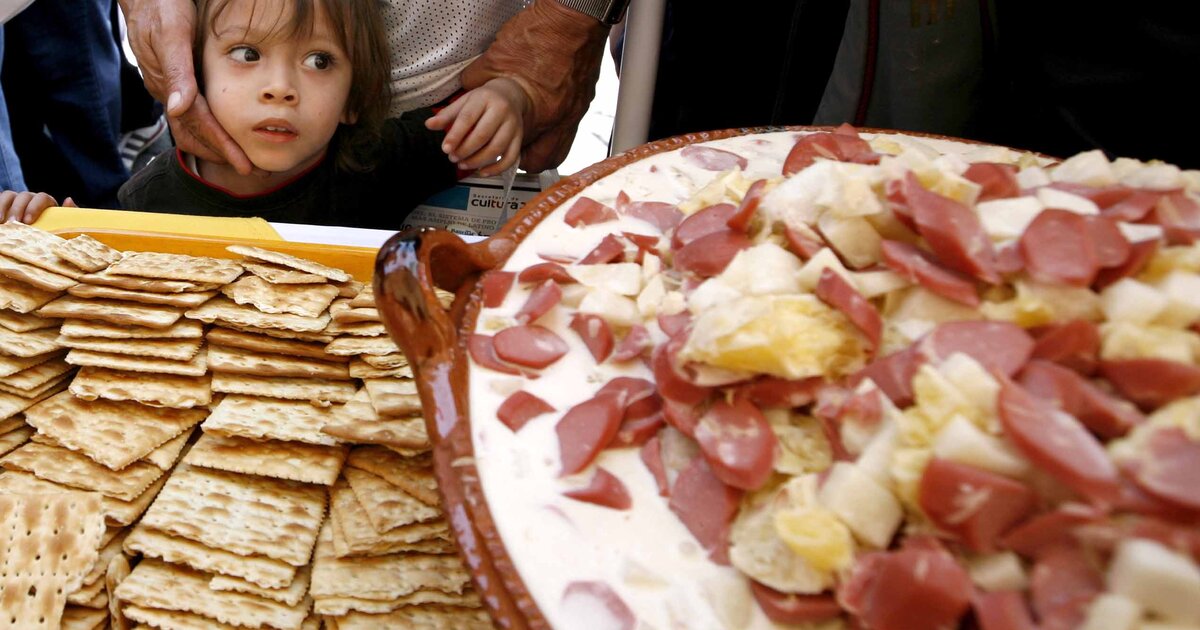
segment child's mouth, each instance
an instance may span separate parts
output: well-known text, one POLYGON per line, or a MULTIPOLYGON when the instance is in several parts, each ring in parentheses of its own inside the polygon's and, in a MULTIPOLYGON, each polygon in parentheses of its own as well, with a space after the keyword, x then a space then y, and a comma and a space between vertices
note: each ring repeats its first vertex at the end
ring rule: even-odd
POLYGON ((254 133, 263 139, 274 142, 286 142, 295 139, 298 135, 297 131, 290 125, 283 122, 267 121, 253 128, 254 133))

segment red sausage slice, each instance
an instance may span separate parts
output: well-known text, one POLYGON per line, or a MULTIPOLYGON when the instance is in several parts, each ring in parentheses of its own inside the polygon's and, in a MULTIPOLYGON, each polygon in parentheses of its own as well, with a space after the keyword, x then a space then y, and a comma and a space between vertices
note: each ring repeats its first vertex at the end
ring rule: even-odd
POLYGON ((1033 340, 1025 330, 1009 322, 991 321, 963 321, 941 323, 916 344, 917 351, 923 358, 938 364, 956 352, 965 353, 987 369, 1011 376, 1017 373, 1029 359, 1035 345, 1033 340))
POLYGON ((1036 216, 1019 239, 1020 248, 1028 271, 1035 279, 1047 282, 1069 284, 1075 286, 1089 286, 1101 267, 1090 237, 1091 233, 1088 222, 1083 216, 1066 210, 1046 209, 1036 216))
POLYGON ((1137 469, 1134 477, 1139 486, 1147 492, 1164 500, 1191 510, 1200 510, 1200 466, 1200 444, 1194 441, 1179 427, 1158 429, 1149 439, 1147 456, 1137 469))
POLYGON ((974 599, 972 605, 980 630, 1037 630, 1037 625, 1034 621, 1029 607, 1020 591, 1001 591, 978 594, 974 599))
POLYGON ((536 321, 548 312, 562 300, 562 291, 556 282, 552 280, 546 280, 531 292, 527 299, 515 316, 516 321, 522 324, 528 324, 536 321))
POLYGON ((569 209, 564 220, 567 225, 573 227, 578 227, 582 225, 591 225, 618 219, 617 214, 614 210, 592 199, 585 197, 580 197, 569 209))
POLYGON ((725 171, 736 167, 743 170, 747 167, 748 161, 744 157, 728 151, 693 144, 686 146, 681 150, 680 154, 683 159, 705 170, 718 171, 725 171))
POLYGON ((659 490, 659 495, 665 497, 669 495, 669 485, 663 460, 660 438, 656 435, 650 438, 642 447, 639 452, 639 457, 653 477, 659 490))
POLYGON ((1135 222, 1142 220, 1153 210, 1162 194, 1157 192, 1132 190, 1130 195, 1108 206, 1102 206, 1101 215, 1117 221, 1135 222))
POLYGON ((690 312, 686 311, 682 311, 672 315, 667 315, 659 314, 656 319, 657 324, 664 334, 671 338, 675 337, 690 325, 692 317, 690 312))
POLYGON ((489 308, 495 308, 501 305, 511 288, 516 278, 516 273, 493 270, 484 273, 481 279, 483 298, 483 306, 489 308))
POLYGON ((537 256, 546 261, 561 264, 573 264, 578 260, 577 256, 558 253, 552 253, 538 252, 537 256))
POLYGON ((622 214, 642 220, 654 226, 664 233, 676 227, 684 218, 683 214, 678 210, 677 206, 663 202, 644 201, 638 202, 630 202, 628 196, 622 191, 618 196, 617 203, 617 211, 622 214))
POLYGON ((620 424, 624 403, 622 395, 597 395, 576 405, 567 411, 556 426, 562 464, 561 476, 577 473, 587 467, 595 458, 614 439, 620 424))
POLYGON ((706 551, 711 559, 719 564, 728 565, 728 541, 731 522, 739 507, 741 492, 725 484, 714 475, 703 457, 696 457, 679 474, 670 490, 669 506, 706 551))
POLYGON ((614 235, 610 234, 604 237, 600 243, 579 262, 581 264, 606 264, 624 256, 625 250, 625 246, 621 239, 614 235))
POLYGON ((854 386, 869 378, 898 406, 902 408, 911 405, 913 401, 912 380, 921 365, 925 362, 925 358, 918 354, 915 347, 910 347, 875 360, 854 375, 851 381, 854 386))
POLYGON ((1036 496, 1027 486, 1005 477, 944 459, 934 458, 927 466, 922 476, 919 491, 920 507, 938 528, 957 537, 970 549, 979 552, 989 552, 994 550, 996 538, 1031 512, 1035 506, 1036 496))
POLYGON ((693 384, 680 375, 674 365, 674 359, 681 342, 672 341, 655 349, 652 360, 651 367, 660 393, 664 398, 688 405, 697 405, 708 397, 710 389, 697 386, 693 384))
POLYGON ((1101 216, 1084 216, 1099 266, 1106 268, 1121 266, 1131 254, 1131 245, 1112 220, 1101 216))
POLYGON ((1113 505, 1120 497, 1120 484, 1118 474, 1102 444, 1073 417, 1034 398, 1020 386, 1006 379, 1002 383, 998 401, 999 415, 1005 433, 1025 456, 1060 482, 1098 505, 1113 505))
POLYGON ((878 163, 879 156, 872 151, 869 144, 857 136, 844 133, 817 132, 800 137, 785 159, 782 172, 785 175, 792 175, 811 165, 819 158, 840 161, 864 163, 878 163))
POLYGON ((1168 242, 1175 245, 1185 245, 1190 244, 1200 237, 1200 203, 1182 191, 1177 191, 1161 197, 1155 207, 1151 216, 1165 230, 1168 242))
POLYGON ((825 381, 820 377, 797 380, 789 380, 776 377, 764 376, 749 382, 737 385, 733 389, 734 398, 743 398, 762 408, 794 408, 807 405, 816 400, 817 392, 825 381))
POLYGON ((694 437, 695 429, 701 415, 701 406, 678 402, 664 396, 663 403, 663 413, 665 421, 680 432, 689 437, 694 437))
POLYGON ((522 390, 513 393, 501 404, 497 411, 497 417, 515 433, 521 429, 527 422, 537 416, 555 411, 553 407, 540 398, 522 390))
POLYGON ((479 365, 505 374, 520 375, 520 371, 516 368, 503 362, 496 354, 493 336, 474 334, 468 340, 468 351, 472 359, 479 365))
POLYGON ((612 360, 616 362, 622 362, 631 360, 641 355, 651 345, 652 341, 648 331, 643 325, 634 325, 620 342, 611 356, 612 360))
POLYGON ((1088 505, 1077 503, 1066 503, 1052 511, 1043 513, 1032 517, 1011 530, 1001 538, 1001 546, 1028 558, 1038 557, 1045 550, 1056 546, 1074 544, 1076 540, 1074 532, 1080 526, 1098 522, 1106 516, 1103 511, 1088 505))
POLYGON ((1121 437, 1136 425, 1144 421, 1144 417, 1130 404, 1111 395, 1089 382, 1077 373, 1066 368, 1043 360, 1032 360, 1021 374, 1021 384, 1029 393, 1046 400, 1075 417, 1094 433, 1106 439, 1121 437))
POLYGON ((1062 182, 1053 182, 1049 187, 1089 199, 1102 209, 1110 207, 1127 199, 1133 194, 1136 190, 1123 185, 1117 184, 1102 186, 1093 186, 1085 184, 1062 182))
POLYGON ((572 317, 570 328, 579 335, 597 363, 601 363, 613 352, 614 342, 612 332, 606 320, 596 314, 577 313, 572 317))
POLYGON ((695 428, 694 436, 713 472, 721 481, 736 488, 751 490, 759 488, 770 477, 778 441, 770 425, 759 409, 742 398, 731 403, 719 399, 701 417, 695 428))
POLYGON ((598 581, 577 581, 569 583, 564 591, 561 602, 563 608, 591 616, 590 623, 594 623, 597 627, 615 630, 634 630, 637 624, 637 618, 629 607, 608 584, 598 581))
POLYGON ((859 619, 863 627, 879 630, 910 630, 916 628, 955 628, 969 608, 972 585, 968 574, 944 548, 905 547, 898 551, 872 553, 861 557, 852 569, 851 577, 839 588, 839 599, 846 608, 859 619))
POLYGON ((1081 550, 1075 546, 1062 546, 1049 549, 1039 557, 1030 574, 1030 588, 1034 610, 1041 622, 1041 627, 1045 630, 1057 629, 1066 630, 1079 627, 1086 616, 1088 603, 1104 590, 1103 578, 1089 562, 1081 550))
POLYGON ((785 237, 789 250, 803 261, 807 261, 816 255, 819 251, 825 247, 824 243, 810 238, 803 235, 789 227, 785 227, 785 237))
POLYGON ((806 595, 779 592, 753 580, 750 582, 752 593, 761 610, 771 621, 781 624, 792 624, 815 623, 833 619, 841 615, 841 608, 832 594, 806 595))
POLYGON ((493 340, 496 355, 501 359, 517 365, 540 369, 549 366, 565 355, 569 347, 558 335, 546 328, 535 325, 519 325, 510 327, 497 333, 493 340))
POLYGON ((884 240, 881 246, 882 259, 887 267, 911 281, 944 298, 973 307, 979 307, 980 301, 974 281, 967 276, 942 267, 932 260, 930 256, 913 245, 896 241, 884 240))
POLYGON ((840 275, 827 268, 822 270, 815 293, 818 298, 842 312, 867 338, 872 348, 877 348, 882 336, 883 324, 882 319, 877 309, 840 275))
POLYGON ((1179 362, 1159 359, 1127 359, 1123 360, 1100 361, 1100 373, 1123 395, 1144 409, 1154 409, 1174 400, 1200 392, 1200 367, 1179 362))
POLYGON ((597 467, 595 473, 587 486, 580 488, 563 492, 564 496, 577 500, 617 510, 629 510, 632 504, 631 498, 624 484, 616 477, 602 467, 597 467))
POLYGON ((737 211, 726 223, 729 228, 736 231, 747 232, 753 217, 762 199, 765 195, 766 180, 761 179, 754 182, 747 191, 741 202, 737 211))
POLYGON ((752 246, 753 242, 744 234, 727 229, 712 233, 690 242, 675 253, 673 266, 678 270, 692 273, 703 278, 719 275, 739 252, 752 246))
POLYGON ((1094 288, 1098 291, 1126 277, 1132 276, 1140 272, 1149 261, 1157 252, 1160 246, 1160 241, 1156 239, 1132 243, 1130 254, 1122 264, 1115 267, 1101 269, 1094 283, 1094 288))
POLYGON ((1033 358, 1055 362, 1085 375, 1093 374, 1098 363, 1101 340, 1098 327, 1094 323, 1083 320, 1074 320, 1061 324, 1053 325, 1038 334, 1032 353, 1033 358))
POLYGON ((518 280, 523 284, 540 283, 546 280, 552 280, 557 283, 564 284, 572 284, 577 282, 566 270, 562 265, 554 262, 547 262, 533 265, 521 271, 518 276, 518 280))
POLYGON ((1015 242, 1011 242, 997 248, 996 252, 997 260, 997 271, 1003 275, 1008 276, 1024 271, 1025 263, 1020 250, 1019 244, 1015 242))
POLYGON ((965 178, 981 186, 981 191, 977 201, 983 201, 1015 197, 1020 195, 1020 187, 1017 181, 1016 174, 1017 170, 1015 166, 1007 164, 980 162, 971 164, 963 174, 965 178))
POLYGON ((996 270, 995 251, 977 215, 965 205, 926 189, 920 184, 915 175, 909 172, 904 181, 904 193, 918 231, 925 239, 939 260, 948 267, 972 277, 994 284, 1002 279, 996 270))
POLYGON ((727 223, 737 211, 737 207, 727 203, 723 203, 707 207, 698 211, 685 219, 679 224, 672 237, 672 249, 676 250, 691 242, 709 234, 728 230, 727 223))

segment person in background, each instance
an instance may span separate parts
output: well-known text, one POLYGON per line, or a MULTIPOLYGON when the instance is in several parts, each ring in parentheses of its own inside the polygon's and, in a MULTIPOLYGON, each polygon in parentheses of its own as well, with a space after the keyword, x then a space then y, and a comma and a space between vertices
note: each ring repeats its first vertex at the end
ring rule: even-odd
MULTIPOLYGON (((506 77, 521 85, 530 98, 529 124, 524 131, 520 166, 531 173, 555 167, 566 157, 580 120, 592 99, 609 25, 594 17, 566 6, 558 0, 462 0, 384 0, 382 9, 389 47, 390 81, 393 91, 390 115, 440 103, 460 90, 478 88, 495 78, 506 77), (492 44, 498 30, 503 40, 492 44)), ((197 88, 192 69, 190 38, 196 11, 191 0, 120 0, 128 23, 130 44, 140 64, 148 90, 165 104, 175 140, 184 150, 211 160, 225 160, 241 173, 250 173, 253 166, 215 119, 197 88)), ((452 154, 462 169, 480 169, 480 175, 494 175, 504 170, 466 155, 452 154)))
MULTIPOLYGON (((25 186, 19 160, 18 159, 13 145, 12 132, 2 85, 0 85, 0 190, 16 189, 23 190, 25 186)), ((4 58, 4 25, 0 22, 0 71, 2 71, 4 58)))
MULTIPOLYGON (((257 216, 276 221, 394 228, 421 199, 454 183, 458 170, 442 153, 456 153, 503 168, 515 161, 529 99, 517 83, 499 78, 465 94, 432 118, 426 111, 386 120, 388 104, 386 50, 375 0, 199 0, 193 40, 203 105, 253 167, 245 174, 224 161, 216 161, 181 150, 158 157, 120 189, 121 206, 132 209, 220 216, 257 216)), ((0 219, 31 222, 46 204, 28 203, 20 214, 0 205, 0 219)))

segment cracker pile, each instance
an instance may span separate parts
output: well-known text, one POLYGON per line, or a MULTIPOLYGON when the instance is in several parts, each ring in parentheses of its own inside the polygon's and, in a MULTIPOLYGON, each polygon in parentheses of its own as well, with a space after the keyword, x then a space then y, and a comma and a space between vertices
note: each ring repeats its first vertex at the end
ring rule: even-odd
POLYGON ((240 261, 150 252, 121 253, 83 235, 69 241, 18 223, 0 225, 0 551, 0 609, 22 614, 18 627, 297 628, 478 627, 492 627, 457 553, 440 505, 417 391, 406 359, 386 335, 369 289, 339 269, 259 248, 231 246, 240 261), (29 575, 52 575, 22 552, 12 552, 2 534, 35 506, 61 511, 65 503, 87 533, 60 544, 51 537, 37 541, 69 549, 50 592, 29 583, 29 575))

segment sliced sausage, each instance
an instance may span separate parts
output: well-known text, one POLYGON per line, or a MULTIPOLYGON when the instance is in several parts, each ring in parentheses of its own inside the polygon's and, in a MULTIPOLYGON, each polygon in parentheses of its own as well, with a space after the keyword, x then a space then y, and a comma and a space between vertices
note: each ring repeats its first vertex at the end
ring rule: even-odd
POLYGON ((728 203, 722 203, 704 208, 689 216, 680 223, 672 236, 672 249, 677 250, 691 242, 709 234, 728 230, 727 223, 737 211, 737 207, 728 203))
POLYGON ((1159 428, 1149 437, 1147 455, 1135 472, 1134 479, 1143 490, 1157 497, 1190 510, 1200 511, 1200 471, 1200 444, 1193 440, 1179 427, 1159 428))
POLYGON ((556 263, 562 265, 573 264, 578 260, 578 256, 558 253, 537 252, 537 256, 546 261, 556 263))
POLYGON ((572 318, 569 326, 581 339, 597 363, 602 363, 612 353, 614 346, 614 341, 611 329, 606 321, 598 315, 576 312, 572 318))
POLYGON ((1025 264, 1018 242, 1011 242, 996 248, 996 268, 999 273, 1005 276, 1010 276, 1019 273, 1024 270, 1025 264))
POLYGON ((1044 630, 1067 630, 1079 627, 1086 616, 1088 604, 1104 590, 1103 578, 1077 546, 1060 546, 1045 550, 1035 563, 1030 575, 1030 588, 1033 608, 1039 619, 1044 630))
POLYGON ((592 225, 618 219, 616 212, 613 209, 587 197, 580 197, 567 212, 564 221, 568 226, 577 227, 584 225, 592 225))
POLYGON ((682 311, 678 313, 670 315, 659 314, 656 319, 657 324, 664 334, 671 338, 674 338, 687 328, 691 323, 692 317, 690 311, 682 311))
POLYGON ((645 255, 649 254, 658 256, 659 237, 628 232, 621 232, 622 236, 637 247, 637 254, 634 261, 640 264, 644 264, 645 255))
POLYGON ((593 476, 587 486, 563 492, 563 495, 573 499, 617 510, 628 510, 632 505, 632 500, 625 486, 618 478, 602 467, 597 467, 593 476))
POLYGON ((1014 165, 997 163, 978 162, 971 164, 963 174, 965 178, 981 186, 981 192, 976 200, 981 202, 994 199, 1001 199, 1019 196, 1021 191, 1016 176, 1017 169, 1014 165))
POLYGON ((1009 322, 993 321, 962 321, 942 323, 916 343, 917 352, 924 358, 936 364, 941 362, 957 352, 965 353, 987 369, 1009 376, 1016 374, 1028 360, 1034 348, 1034 341, 1025 330, 1009 322))
POLYGON ((871 348, 878 348, 882 336, 883 322, 877 309, 840 275, 827 268, 822 270, 815 292, 817 297, 842 313, 866 336, 871 348))
POLYGON ((624 404, 622 396, 609 394, 596 396, 574 406, 565 413, 556 426, 562 465, 561 476, 577 473, 587 467, 595 458, 614 438, 619 428, 624 404))
POLYGON ((678 270, 694 274, 702 278, 707 278, 719 275, 739 252, 752 246, 752 242, 745 234, 726 229, 722 231, 712 233, 692 241, 677 251, 674 256, 674 267, 678 270))
POLYGON ((1032 360, 1021 373, 1020 383, 1028 392, 1053 404, 1067 413, 1075 417, 1094 433, 1106 439, 1120 438, 1145 418, 1130 404, 1111 395, 1089 382, 1077 373, 1059 365, 1041 360, 1032 360))
POLYGON ((547 280, 552 280, 557 283, 562 284, 572 284, 578 282, 566 270, 562 265, 554 262, 547 262, 533 265, 521 271, 518 275, 518 279, 521 283, 526 284, 542 283, 547 280))
POLYGON ((912 405, 913 399, 912 381, 920 366, 927 360, 919 354, 913 345, 908 348, 876 359, 854 375, 851 379, 851 384, 856 386, 865 379, 869 379, 878 387, 898 406, 902 408, 912 405))
POLYGON ((970 277, 945 268, 934 262, 928 254, 913 245, 897 241, 883 240, 881 247, 883 261, 887 267, 911 281, 944 298, 973 307, 979 307, 980 300, 975 283, 970 277))
POLYGON ((664 397, 663 402, 663 415, 666 422, 681 433, 689 437, 694 437, 695 428, 702 414, 702 407, 697 404, 689 404, 680 402, 664 397))
POLYGON ((1027 558, 1036 558, 1045 550, 1057 546, 1074 544, 1077 540, 1074 533, 1078 527, 1098 522, 1104 518, 1105 512, 1091 506, 1079 503, 1066 503, 1051 511, 1039 514, 1029 519, 1007 532, 999 541, 1002 548, 1009 549, 1027 558))
POLYGON ((549 329, 536 325, 519 325, 507 328, 497 333, 493 340, 496 354, 500 359, 517 365, 539 369, 549 366, 565 355, 569 348, 565 341, 549 329))
POLYGON ((1129 198, 1136 190, 1119 184, 1101 186, 1064 182, 1054 182, 1048 187, 1086 198, 1093 202, 1100 208, 1108 208, 1129 198))
POLYGON ((684 160, 702 169, 714 171, 726 171, 736 167, 744 171, 748 164, 746 158, 732 152, 694 144, 686 146, 681 150, 680 155, 684 160))
POLYGON ((582 259, 579 262, 579 264, 605 264, 623 257, 625 252, 625 246, 619 237, 611 234, 605 236, 597 246, 582 259))
POLYGON ((561 302, 562 298, 562 290, 555 281, 547 279, 532 291, 527 299, 515 316, 517 323, 526 324, 535 322, 561 302))
POLYGON ((803 261, 807 261, 816 255, 826 245, 822 242, 805 236, 789 227, 785 227, 785 237, 789 250, 803 261))
POLYGON ((540 398, 523 390, 519 390, 510 395, 500 406, 497 411, 497 418, 514 432, 518 431, 529 421, 537 416, 555 411, 555 408, 540 398))
POLYGON ((841 608, 832 594, 806 595, 791 593, 782 593, 753 580, 750 583, 752 593, 761 610, 772 621, 779 624, 796 624, 817 623, 834 619, 842 614, 841 608))
POLYGON ((824 383, 823 378, 818 377, 796 380, 790 380, 777 377, 762 376, 754 380, 733 386, 733 398, 743 398, 762 408, 794 408, 808 405, 816 399, 816 393, 824 383))
POLYGON ((1098 505, 1109 506, 1117 502, 1120 495, 1120 485, 1118 473, 1102 444, 1075 418, 1035 398, 1018 385, 1004 378, 998 400, 999 416, 1006 435, 1030 461, 1066 486, 1098 505))
POLYGON ((918 232, 926 241, 941 263, 957 271, 992 284, 999 283, 1001 278, 996 269, 995 252, 978 216, 966 205, 928 190, 921 185, 914 174, 909 172, 904 181, 904 193, 918 232))
POLYGON ((782 171, 783 175, 791 175, 800 171, 814 163, 819 158, 839 161, 863 163, 878 163, 879 157, 866 141, 857 136, 844 133, 817 132, 800 137, 785 159, 782 171))
POLYGON ((1188 245, 1194 242, 1200 235, 1200 203, 1183 191, 1177 191, 1161 196, 1149 218, 1163 227, 1169 243, 1175 245, 1188 245))
POLYGON ((1132 192, 1127 197, 1107 206, 1102 206, 1101 215, 1116 221, 1134 222, 1143 220, 1156 206, 1162 194, 1157 192, 1137 190, 1132 192))
POLYGON ((733 487, 746 490, 754 490, 762 486, 771 475, 778 441, 773 430, 760 410, 748 401, 742 399, 731 402, 718 400, 701 417, 695 428, 694 436, 713 472, 721 481, 733 487))
POLYGON ((916 628, 955 628, 969 609, 972 586, 969 576, 946 550, 915 546, 892 552, 877 552, 862 556, 851 570, 850 578, 839 589, 839 599, 846 608, 859 619, 863 627, 879 630, 910 630, 916 628))
POLYGON ((1001 591, 977 594, 974 599, 972 605, 980 630, 1037 630, 1038 626, 1032 617, 1030 608, 1021 592, 1017 591, 1001 591))
POLYGON ((622 362, 631 360, 641 355, 646 349, 652 345, 652 340, 648 331, 645 327, 639 324, 633 326, 617 346, 610 358, 615 362, 622 362))
POLYGON ((1101 341, 1098 327, 1094 323, 1084 320, 1074 320, 1052 326, 1038 332, 1032 355, 1036 359, 1041 359, 1057 363, 1085 375, 1093 374, 1098 364, 1101 341))
POLYGON ((1102 290, 1108 286, 1124 278, 1133 276, 1141 271, 1157 252, 1161 243, 1157 239, 1137 242, 1131 245, 1130 254, 1122 264, 1115 267, 1101 269, 1097 275, 1093 287, 1098 291, 1102 290))
POLYGON ((711 559, 719 564, 728 565, 728 542, 731 521, 738 509, 742 493, 724 483, 714 475, 704 457, 696 457, 679 474, 670 490, 669 508, 673 511, 706 551, 711 559))
POLYGON ((488 335, 474 334, 468 338, 468 351, 472 359, 481 366, 503 373, 513 375, 520 375, 521 373, 516 367, 505 363, 496 354, 493 337, 488 335))
POLYGON ((1026 268, 1033 278, 1046 282, 1067 284, 1075 286, 1087 286, 1091 284, 1101 266, 1092 242, 1088 221, 1081 215, 1066 210, 1048 209, 1038 214, 1025 230, 1019 241, 1026 268))
POLYGON ((483 306, 489 308, 495 308, 501 305, 511 288, 516 278, 516 273, 495 270, 491 270, 484 273, 481 280, 483 299, 483 306))
POLYGON ((729 228, 736 231, 747 232, 753 217, 762 199, 765 195, 767 180, 761 179, 754 182, 747 191, 736 212, 726 223, 729 228))
POLYGON ((637 617, 629 607, 609 585, 600 581, 576 581, 568 584, 563 593, 561 600, 562 607, 569 611, 575 611, 575 615, 587 615, 589 622, 597 627, 612 630, 634 630, 637 625, 637 617))
POLYGON ((675 356, 682 342, 673 341, 655 348, 652 360, 652 369, 659 392, 664 398, 688 405, 696 405, 708 398, 709 389, 692 384, 678 372, 675 366, 675 356))
POLYGON ((674 228, 683 220, 684 216, 675 205, 663 202, 645 201, 631 202, 627 194, 622 191, 617 196, 617 212, 621 214, 642 220, 654 226, 664 233, 674 228))
POLYGON ((1131 246, 1129 242, 1119 229, 1113 220, 1102 216, 1083 216, 1099 264, 1101 268, 1119 267, 1127 260, 1131 253, 1131 246))
POLYGON ((922 510, 939 529, 956 537, 970 549, 977 552, 989 552, 994 550, 997 537, 1027 516, 1035 508, 1036 496, 1027 486, 1012 479, 970 466, 935 457, 930 461, 922 475, 919 490, 919 503, 922 510))
POLYGON ((659 495, 665 497, 669 495, 669 485, 663 460, 660 437, 656 435, 650 438, 639 451, 639 457, 654 479, 659 490, 659 495))
POLYGON ((1111 383, 1121 394, 1144 409, 1155 409, 1177 399, 1195 394, 1200 391, 1200 368, 1194 365, 1162 359, 1127 359, 1100 361, 1100 374, 1111 383))

